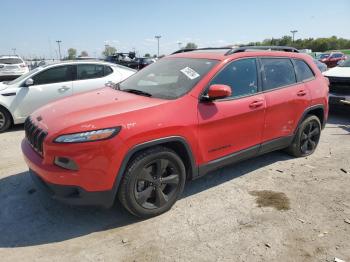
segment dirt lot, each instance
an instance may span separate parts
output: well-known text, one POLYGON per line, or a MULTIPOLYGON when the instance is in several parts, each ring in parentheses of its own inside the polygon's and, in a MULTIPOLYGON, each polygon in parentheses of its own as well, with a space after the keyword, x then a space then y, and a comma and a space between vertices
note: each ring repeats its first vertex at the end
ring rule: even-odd
POLYGON ((26 172, 26 167, 20 151, 20 141, 23 136, 22 126, 0 136, 1 157, 0 162, 0 261, 7 261, 334 261, 334 257, 350 262, 350 115, 332 115, 322 135, 318 150, 309 158, 294 159, 280 152, 273 153, 219 170, 203 178, 187 184, 184 196, 168 213, 152 219, 141 221, 132 217, 118 205, 110 210, 69 207, 46 198, 42 193, 37 191, 26 172))

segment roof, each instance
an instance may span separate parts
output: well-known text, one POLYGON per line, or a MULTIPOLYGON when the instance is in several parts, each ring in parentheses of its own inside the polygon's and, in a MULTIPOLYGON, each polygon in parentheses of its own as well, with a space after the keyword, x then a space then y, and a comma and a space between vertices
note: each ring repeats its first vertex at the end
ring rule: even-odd
POLYGON ((116 67, 127 70, 131 71, 135 71, 134 69, 124 66, 117 64, 112 63, 101 60, 66 60, 62 61, 56 62, 51 62, 44 64, 46 65, 41 66, 42 68, 58 66, 59 65, 68 65, 73 64, 71 65, 80 64, 90 64, 88 63, 94 64, 98 63, 99 64, 111 66, 116 67))
POLYGON ((17 55, 0 55, 0 58, 17 58, 22 59, 17 55))
POLYGON ((97 63, 107 65, 114 66, 118 66, 115 64, 111 63, 101 60, 93 59, 89 60, 91 59, 87 60, 67 60, 61 61, 49 62, 46 64, 47 66, 58 65, 75 64, 86 64, 93 63, 93 64, 97 63))

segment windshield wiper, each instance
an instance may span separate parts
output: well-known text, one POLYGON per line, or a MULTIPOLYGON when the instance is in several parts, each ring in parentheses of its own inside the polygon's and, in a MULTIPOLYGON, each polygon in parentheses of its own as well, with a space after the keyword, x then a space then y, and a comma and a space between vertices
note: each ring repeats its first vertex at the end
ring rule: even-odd
POLYGON ((151 94, 140 90, 134 89, 124 89, 120 91, 123 91, 139 95, 150 97, 153 95, 151 94))

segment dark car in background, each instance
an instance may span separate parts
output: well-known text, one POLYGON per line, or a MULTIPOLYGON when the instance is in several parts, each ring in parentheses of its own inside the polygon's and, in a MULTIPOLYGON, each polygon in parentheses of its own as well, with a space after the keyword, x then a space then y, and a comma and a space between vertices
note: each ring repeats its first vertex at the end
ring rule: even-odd
POLYGON ((108 56, 104 59, 108 62, 117 64, 125 66, 134 69, 139 70, 155 62, 155 59, 147 57, 143 57, 137 58, 135 53, 134 52, 131 52, 127 53, 116 53, 112 55, 108 56))
POLYGON ((330 68, 334 67, 338 65, 339 61, 346 60, 347 58, 347 57, 344 53, 340 52, 329 52, 331 53, 326 53, 320 54, 317 58, 320 62, 324 63, 330 68))
POLYGON ((152 58, 148 57, 143 57, 141 58, 137 58, 136 60, 138 63, 138 68, 136 69, 140 69, 139 70, 155 62, 156 60, 152 58))

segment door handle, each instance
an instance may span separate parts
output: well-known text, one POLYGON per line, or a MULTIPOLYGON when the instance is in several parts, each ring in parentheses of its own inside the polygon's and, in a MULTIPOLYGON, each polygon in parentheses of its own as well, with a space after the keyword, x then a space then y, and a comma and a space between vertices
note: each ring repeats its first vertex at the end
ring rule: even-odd
POLYGON ((301 90, 297 92, 297 96, 304 96, 308 93, 304 90, 301 90))
POLYGON ((264 103, 264 101, 256 101, 252 102, 249 106, 251 108, 257 108, 263 105, 264 103))
POLYGON ((66 86, 63 86, 57 90, 61 93, 65 92, 70 89, 70 88, 66 86))

